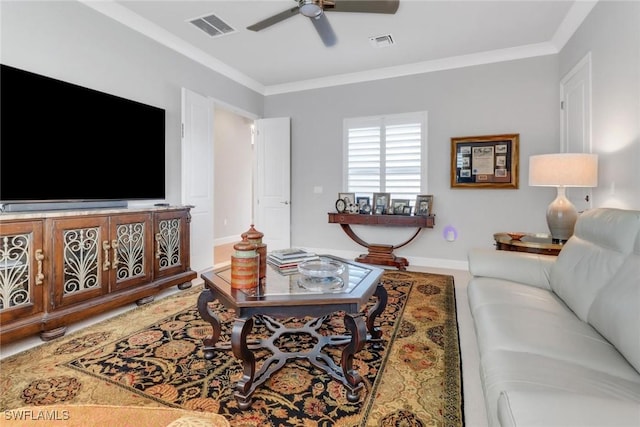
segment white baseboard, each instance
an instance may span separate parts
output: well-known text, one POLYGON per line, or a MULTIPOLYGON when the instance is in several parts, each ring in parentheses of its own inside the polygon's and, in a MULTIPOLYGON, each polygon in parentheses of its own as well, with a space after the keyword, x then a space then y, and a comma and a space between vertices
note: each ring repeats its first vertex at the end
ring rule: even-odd
MULTIPOLYGON (((409 266, 415 266, 431 268, 438 268, 458 270, 468 271, 468 262, 466 261, 421 257, 406 257, 409 262, 409 266)), ((363 253, 366 253, 366 250, 358 251, 342 251, 333 249, 311 248, 302 247, 302 249, 319 254, 328 254, 347 259, 353 259, 363 253)))

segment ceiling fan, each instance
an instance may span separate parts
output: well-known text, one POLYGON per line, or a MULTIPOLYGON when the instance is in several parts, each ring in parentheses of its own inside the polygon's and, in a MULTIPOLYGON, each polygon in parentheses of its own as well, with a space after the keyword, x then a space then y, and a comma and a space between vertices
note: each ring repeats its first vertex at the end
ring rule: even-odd
POLYGON ((333 46, 337 40, 332 28, 324 13, 329 11, 338 12, 372 13, 391 14, 395 14, 399 5, 399 0, 293 0, 297 3, 297 6, 279 13, 247 27, 248 30, 255 31, 259 31, 293 16, 300 14, 311 19, 314 26, 325 46, 333 46))

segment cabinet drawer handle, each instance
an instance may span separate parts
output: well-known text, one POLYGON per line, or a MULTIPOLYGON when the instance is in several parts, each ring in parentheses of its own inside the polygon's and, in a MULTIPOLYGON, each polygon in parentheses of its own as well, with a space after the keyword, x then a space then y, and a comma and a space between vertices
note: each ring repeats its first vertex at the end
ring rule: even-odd
POLYGON ((37 285, 43 285, 44 275, 42 271, 42 262, 44 259, 43 249, 37 249, 35 252, 35 258, 37 262, 37 271, 35 283, 37 285))
POLYGON ((118 248, 118 241, 114 239, 115 240, 112 240, 111 246, 113 250, 113 256, 112 269, 116 270, 119 263, 117 250, 118 248))
POLYGON ((109 257, 109 252, 110 246, 109 241, 103 241, 102 244, 103 252, 104 254, 103 271, 105 271, 109 270, 110 266, 109 257))

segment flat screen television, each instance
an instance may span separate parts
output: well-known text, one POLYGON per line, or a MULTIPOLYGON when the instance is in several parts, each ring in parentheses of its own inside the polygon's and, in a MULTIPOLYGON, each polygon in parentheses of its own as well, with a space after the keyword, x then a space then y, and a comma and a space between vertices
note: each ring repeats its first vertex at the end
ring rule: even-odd
POLYGON ((126 201, 135 200, 163 200, 165 196, 165 110, 160 108, 15 68, 0 63, 0 203, 4 206, 15 204, 33 204, 47 202, 56 207, 72 202, 126 201))

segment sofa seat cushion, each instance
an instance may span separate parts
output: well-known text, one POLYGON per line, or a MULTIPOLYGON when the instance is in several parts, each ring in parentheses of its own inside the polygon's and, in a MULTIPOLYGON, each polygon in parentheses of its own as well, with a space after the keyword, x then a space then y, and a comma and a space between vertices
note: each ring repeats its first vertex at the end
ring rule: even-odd
POLYGON ((484 277, 473 277, 468 284, 467 290, 470 309, 473 315, 480 308, 487 305, 507 305, 513 307, 529 308, 570 317, 575 317, 575 315, 567 309, 566 305, 555 295, 547 290, 507 280, 484 277))
MULTIPOLYGON (((601 370, 596 370, 574 363, 536 354, 502 350, 498 350, 482 354, 481 374, 490 425, 498 425, 498 400, 502 392, 525 392, 556 393, 560 392, 585 396, 599 397, 605 399, 626 401, 640 406, 640 376, 633 379, 625 379, 611 375, 601 370)), ((563 425, 557 423, 551 425, 563 425)))
POLYGON ((635 427, 640 426, 640 403, 604 397, 587 396, 579 394, 560 392, 533 392, 513 391, 500 393, 498 405, 498 418, 502 427, 516 427, 531 426, 548 427, 552 426, 575 427, 600 427, 604 426, 635 427))
POLYGON ((596 371, 602 372, 612 376, 631 380, 638 379, 638 373, 618 351, 591 326, 575 318, 530 308, 505 305, 494 305, 478 308, 474 314, 480 356, 484 361, 484 355, 497 351, 503 351, 535 355, 572 364, 596 371))

